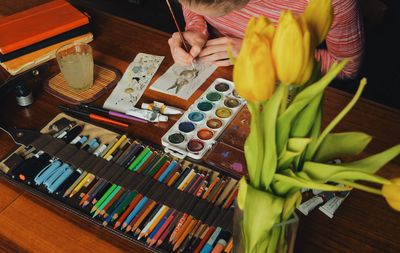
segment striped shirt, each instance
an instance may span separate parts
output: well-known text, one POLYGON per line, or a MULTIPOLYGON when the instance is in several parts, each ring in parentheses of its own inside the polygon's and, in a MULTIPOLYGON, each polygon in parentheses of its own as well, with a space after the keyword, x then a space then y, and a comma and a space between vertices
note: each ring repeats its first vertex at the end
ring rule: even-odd
MULTIPOLYGON (((359 11, 359 6, 356 0, 332 0, 334 12, 334 19, 330 30, 326 38, 326 49, 317 49, 315 55, 316 59, 321 62, 321 69, 324 74, 334 62, 348 57, 351 60, 339 75, 340 78, 355 78, 360 67, 364 48, 364 40, 362 22, 359 11)), ((304 12, 309 0, 250 0, 248 4, 243 8, 220 17, 207 17, 201 16, 191 11, 184 7, 183 12, 186 23, 186 30, 199 31, 207 35, 207 23, 216 29, 222 36, 243 38, 247 23, 252 16, 265 16, 277 26, 281 10, 290 10, 296 16, 300 15, 304 12)))

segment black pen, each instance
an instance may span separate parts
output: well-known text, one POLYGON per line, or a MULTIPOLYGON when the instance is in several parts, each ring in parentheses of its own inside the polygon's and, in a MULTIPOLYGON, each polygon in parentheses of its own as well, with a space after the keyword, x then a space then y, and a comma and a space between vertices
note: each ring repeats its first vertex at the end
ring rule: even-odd
POLYGON ((74 109, 64 106, 61 105, 58 107, 66 113, 72 114, 76 116, 85 118, 90 120, 109 125, 114 126, 126 128, 128 128, 128 124, 124 123, 111 119, 92 113, 85 112, 80 110, 74 109))

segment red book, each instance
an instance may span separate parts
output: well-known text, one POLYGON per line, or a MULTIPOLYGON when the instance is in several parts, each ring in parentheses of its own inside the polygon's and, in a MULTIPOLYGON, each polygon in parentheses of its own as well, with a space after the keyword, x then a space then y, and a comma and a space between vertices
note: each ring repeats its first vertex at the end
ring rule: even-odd
POLYGON ((49 38, 89 23, 88 17, 75 8, 69 3, 63 0, 57 0, 8 16, 0 18, 0 51, 3 55, 28 46, 49 38))

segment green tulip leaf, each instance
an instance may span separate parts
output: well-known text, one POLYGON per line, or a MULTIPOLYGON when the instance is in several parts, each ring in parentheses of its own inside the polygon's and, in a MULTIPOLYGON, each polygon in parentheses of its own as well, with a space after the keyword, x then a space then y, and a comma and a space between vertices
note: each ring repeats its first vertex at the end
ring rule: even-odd
POLYGON ((331 133, 326 136, 319 147, 317 151, 313 160, 317 162, 324 162, 332 160, 336 158, 352 155, 357 155, 362 152, 372 139, 372 137, 364 133, 360 132, 348 132, 346 133, 331 133))
POLYGON ((286 169, 288 170, 282 171, 286 174, 277 173, 274 175, 274 179, 271 187, 275 193, 281 196, 285 196, 289 193, 293 191, 298 189, 303 188, 315 189, 325 191, 346 191, 350 189, 349 187, 345 186, 337 186, 316 182, 312 180, 309 180, 298 177, 290 169, 286 169))
POLYGON ((309 138, 289 138, 288 141, 287 149, 292 151, 303 152, 307 146, 311 141, 311 139, 309 138))
POLYGON ((302 197, 302 195, 300 191, 294 191, 294 192, 289 194, 284 203, 282 215, 283 220, 286 220, 290 218, 293 214, 297 206, 301 203, 302 197))
POLYGON ((286 150, 278 160, 278 169, 279 171, 284 170, 290 167, 290 166, 294 159, 300 155, 301 155, 301 152, 295 152, 287 150, 286 150))
POLYGON ((264 104, 262 115, 262 125, 264 133, 264 143, 265 151, 263 163, 261 176, 264 189, 268 189, 274 174, 277 168, 278 163, 276 147, 276 121, 282 99, 287 99, 283 97, 285 87, 281 84, 277 89, 272 97, 266 102, 264 104))
POLYGON ((335 164, 330 164, 320 163, 309 161, 305 162, 303 166, 302 172, 308 175, 309 178, 316 180, 320 182, 326 182, 337 173, 349 171, 356 171, 365 173, 370 174, 374 174, 382 167, 388 162, 393 159, 400 154, 400 144, 395 146, 382 152, 368 157, 364 159, 349 163, 335 164))
POLYGON ((255 187, 260 187, 262 165, 264 157, 264 136, 262 126, 260 108, 260 104, 248 101, 247 105, 249 110, 251 114, 250 132, 245 142, 244 149, 248 172, 250 180, 255 187))
POLYGON ((282 152, 286 144, 290 132, 290 128, 293 121, 300 111, 301 111, 317 96, 321 94, 324 90, 343 68, 347 64, 348 60, 344 60, 336 65, 334 64, 326 74, 319 80, 313 84, 309 86, 296 95, 296 96, 286 110, 279 116, 277 126, 278 132, 277 139, 278 155, 282 152))
POLYGON ((317 142, 311 151, 311 154, 313 158, 315 154, 320 145, 327 135, 344 117, 351 109, 355 104, 361 95, 362 92, 365 87, 366 83, 367 83, 365 78, 363 78, 360 82, 360 84, 355 95, 353 97, 351 101, 346 106, 329 124, 323 131, 319 137, 318 138, 317 142))
POLYGON ((311 100, 311 102, 301 111, 299 113, 295 119, 294 120, 290 135, 290 136, 295 137, 304 137, 308 135, 312 128, 315 123, 315 119, 317 114, 320 109, 321 111, 321 102, 323 95, 322 93, 321 93, 311 100))
POLYGON ((246 252, 265 252, 268 245, 269 233, 274 224, 279 222, 283 206, 284 200, 265 191, 259 190, 246 183, 246 180, 241 180, 240 188, 246 188, 243 193, 239 193, 242 199, 240 200, 243 212, 242 229, 244 230, 243 236, 245 237, 246 247, 246 252), (244 184, 247 184, 245 187, 244 184))
POLYGON ((327 181, 345 180, 350 181, 354 181, 358 180, 381 184, 386 184, 390 183, 390 181, 382 177, 376 175, 372 175, 364 172, 354 171, 342 171, 344 172, 339 172, 330 177, 327 181))
POLYGON ((336 180, 332 182, 334 182, 345 185, 350 186, 353 188, 354 188, 367 192, 379 195, 382 195, 380 189, 378 189, 361 184, 352 181, 344 180, 336 180))

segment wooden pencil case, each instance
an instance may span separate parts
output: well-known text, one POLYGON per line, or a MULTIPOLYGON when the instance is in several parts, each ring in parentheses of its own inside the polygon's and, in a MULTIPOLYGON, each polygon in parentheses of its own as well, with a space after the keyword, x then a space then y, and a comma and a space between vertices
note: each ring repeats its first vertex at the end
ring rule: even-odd
MULTIPOLYGON (((83 134, 89 133, 104 142, 108 142, 116 138, 117 133, 90 124, 73 118, 61 113, 40 131, 43 133, 28 146, 37 150, 41 150, 53 158, 69 164, 75 168, 92 174, 108 183, 118 185, 126 189, 137 192, 160 204, 165 205, 181 213, 187 213, 196 219, 202 221, 209 226, 220 227, 225 231, 232 233, 232 225, 233 213, 232 209, 224 209, 221 207, 222 201, 228 197, 237 183, 236 179, 230 178, 228 182, 224 187, 216 201, 212 203, 204 199, 196 197, 188 193, 169 186, 156 180, 151 176, 131 171, 115 163, 107 161, 103 159, 90 154, 86 151, 78 150, 74 145, 68 144, 47 134, 49 127, 57 120, 63 117, 85 125, 83 134)), ((16 151, 3 161, 0 165, 1 174, 8 180, 39 196, 53 204, 69 211, 91 222, 101 226, 102 220, 91 217, 89 208, 80 208, 78 198, 63 198, 59 195, 47 193, 42 187, 29 186, 15 177, 10 177, 10 173, 24 161, 22 155, 27 147, 19 147, 16 151)), ((213 170, 182 160, 183 167, 188 168, 196 166, 201 170, 210 174, 211 179, 218 177, 227 177, 213 170)), ((139 241, 132 237, 126 235, 122 232, 114 230, 111 226, 107 226, 106 229, 116 235, 138 244, 144 245, 144 241, 139 241)), ((172 249, 162 245, 162 247, 153 250, 160 252, 168 252, 172 249)), ((159 150, 158 147, 148 145, 154 150, 159 150)))

